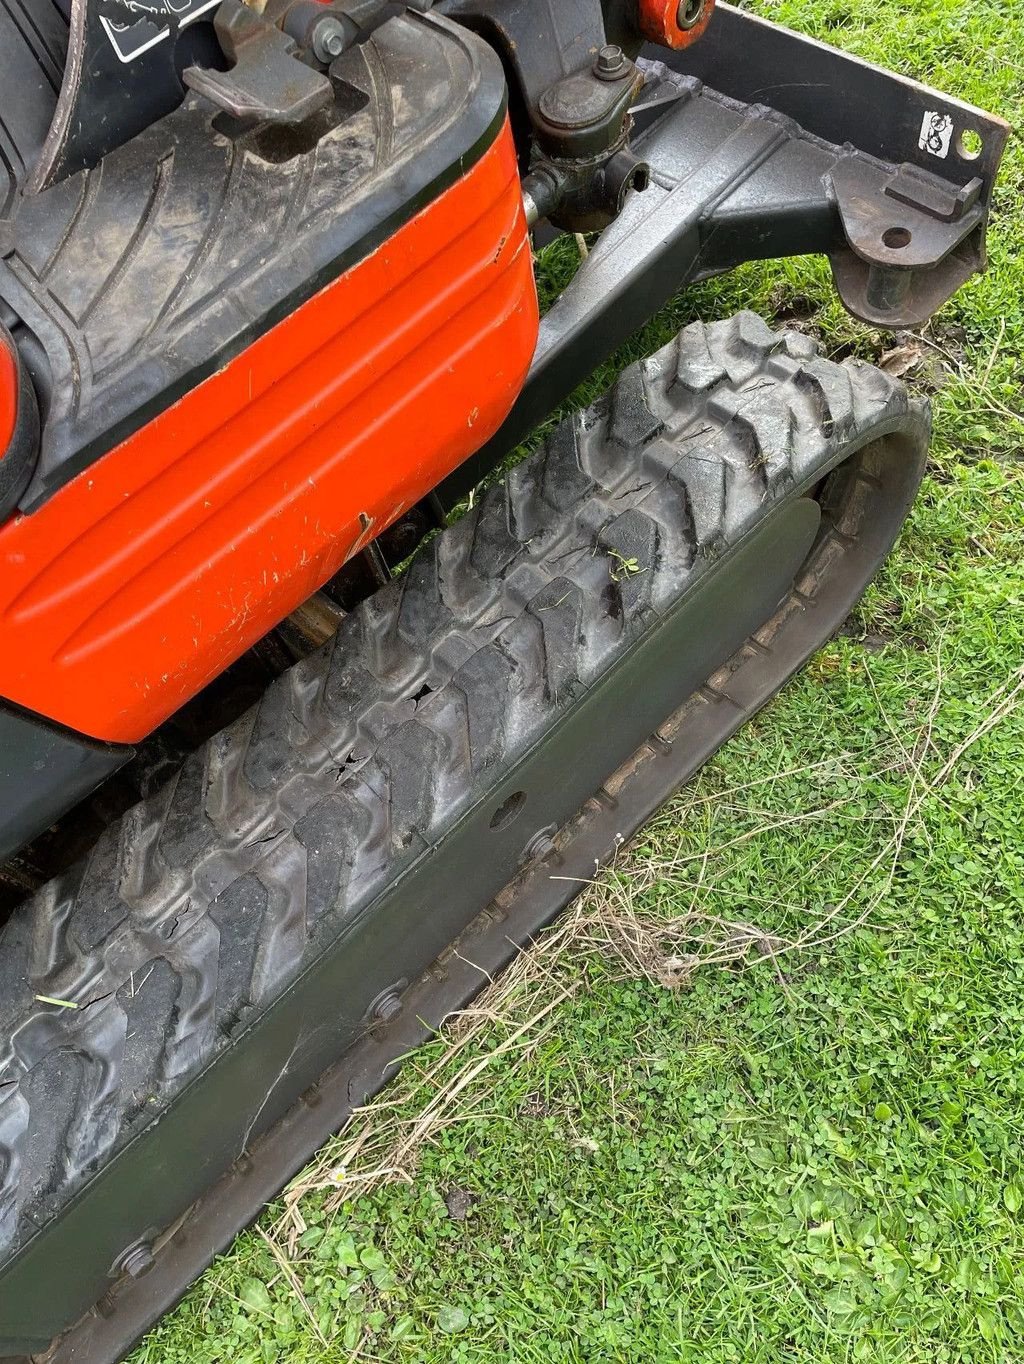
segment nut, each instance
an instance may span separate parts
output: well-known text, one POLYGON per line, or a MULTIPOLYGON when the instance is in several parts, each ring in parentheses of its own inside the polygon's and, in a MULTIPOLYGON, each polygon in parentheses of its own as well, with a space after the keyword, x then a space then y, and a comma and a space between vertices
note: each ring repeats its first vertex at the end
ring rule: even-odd
POLYGON ((135 1244, 128 1248, 118 1259, 116 1269, 119 1274, 126 1274, 136 1280, 151 1270, 155 1262, 152 1247, 149 1242, 144 1241, 135 1244))
POLYGON ((372 1004, 369 1011, 374 1021, 382 1023, 388 1022, 397 1016, 402 1010, 401 990, 405 988, 406 982, 402 981, 382 992, 372 1004))
POLYGON ((347 35, 345 27, 339 18, 328 14, 318 19, 313 27, 310 39, 313 52, 318 61, 326 63, 340 56, 345 50, 347 43, 347 35))
POLYGON ((616 45, 611 44, 603 46, 599 51, 593 69, 595 75, 604 80, 616 80, 624 76, 631 66, 622 49, 616 45))
POLYGON ((532 863, 546 860, 557 852, 557 847, 552 836, 556 832, 555 825, 550 825, 536 832, 525 847, 520 859, 520 865, 528 865, 532 863))

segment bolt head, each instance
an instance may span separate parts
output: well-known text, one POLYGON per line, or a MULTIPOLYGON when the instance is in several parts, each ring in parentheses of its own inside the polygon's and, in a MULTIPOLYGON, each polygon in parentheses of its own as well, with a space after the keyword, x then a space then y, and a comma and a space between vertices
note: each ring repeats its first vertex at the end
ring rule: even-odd
POLYGON ((629 64, 621 48, 613 44, 609 44, 602 47, 598 53, 594 68, 595 74, 606 79, 617 78, 623 74, 629 64))
POLYGON ((377 1003, 374 1009, 374 1017, 381 1022, 389 1021, 400 1013, 402 1008, 401 1000, 396 992, 389 992, 377 1003))
POLYGON ((317 20, 311 33, 311 43, 314 54, 320 61, 330 61, 342 54, 346 46, 346 31, 344 26, 336 16, 326 15, 317 20))
POLYGON ((144 1242, 131 1247, 121 1256, 118 1267, 121 1273, 127 1274, 134 1279, 138 1279, 151 1270, 155 1262, 152 1248, 149 1244, 144 1242))
POLYGON ((523 864, 527 865, 534 862, 543 861, 552 856, 557 851, 557 847, 550 833, 546 830, 542 830, 535 834, 526 846, 521 860, 523 864))

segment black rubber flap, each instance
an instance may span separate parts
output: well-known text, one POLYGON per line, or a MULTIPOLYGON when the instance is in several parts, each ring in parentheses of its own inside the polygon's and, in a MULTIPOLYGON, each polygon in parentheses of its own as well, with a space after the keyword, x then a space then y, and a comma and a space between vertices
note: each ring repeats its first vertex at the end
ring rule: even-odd
POLYGON ((96 744, 50 726, 24 713, 0 705, 0 862, 8 857, 47 827, 76 801, 83 798, 131 756, 131 750, 96 744))

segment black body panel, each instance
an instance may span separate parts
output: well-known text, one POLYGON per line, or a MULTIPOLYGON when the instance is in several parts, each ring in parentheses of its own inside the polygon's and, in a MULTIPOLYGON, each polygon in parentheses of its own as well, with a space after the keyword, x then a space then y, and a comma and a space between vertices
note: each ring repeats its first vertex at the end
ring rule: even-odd
POLYGON ((40 421, 37 398, 14 341, 0 318, 0 351, 7 351, 7 361, 13 361, 16 393, 13 431, 5 448, 0 447, 0 524, 15 507, 20 496, 29 483, 35 464, 39 445, 40 421))
POLYGON ((132 749, 96 744, 51 726, 27 714, 0 704, 0 861, 10 856, 118 769, 132 756, 132 749))
POLYGON ((10 214, 13 199, 43 147, 55 110, 68 46, 68 24, 56 5, 46 0, 0 0, 0 185, 0 259, 7 253, 10 236, 4 221, 10 214))
MULTIPOLYGON (((480 38, 441 17, 411 15, 391 22, 335 64, 335 106, 301 129, 234 128, 197 96, 88 171, 37 195, 7 192, 8 221, 0 220, 0 302, 40 344, 26 353, 47 409, 39 467, 20 505, 28 511, 367 254, 464 173, 493 140, 504 116, 506 92, 500 61, 480 38)), ((33 116, 32 136, 52 95, 49 55, 21 47, 22 66, 9 72, 2 56, 5 109, 44 83, 47 93, 33 116)), ((53 0, 0 0, 0 26, 25 2, 50 12, 53 0)), ((22 182, 30 170, 18 156, 17 178, 22 182)), ((32 138, 26 131, 20 143, 28 155, 32 138)))

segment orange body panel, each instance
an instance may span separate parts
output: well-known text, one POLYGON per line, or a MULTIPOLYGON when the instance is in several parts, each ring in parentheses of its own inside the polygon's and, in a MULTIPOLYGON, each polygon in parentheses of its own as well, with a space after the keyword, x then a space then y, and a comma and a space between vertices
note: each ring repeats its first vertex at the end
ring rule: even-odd
POLYGON ((18 395, 18 375, 14 356, 4 333, 0 333, 0 460, 10 446, 16 423, 18 395))
POLYGON ((639 0, 639 15, 641 30, 648 39, 655 43, 676 50, 685 49, 702 36, 712 17, 715 0, 706 0, 703 13, 697 22, 685 28, 679 22, 680 0, 639 0))
POLYGON ((514 146, 507 122, 496 142, 464 176, 368 257, 321 291, 220 370, 83 473, 36 512, 0 527, 0 696, 99 740, 133 742, 150 732, 328 579, 350 556, 407 510, 495 432, 519 392, 536 345, 538 309, 514 146))

